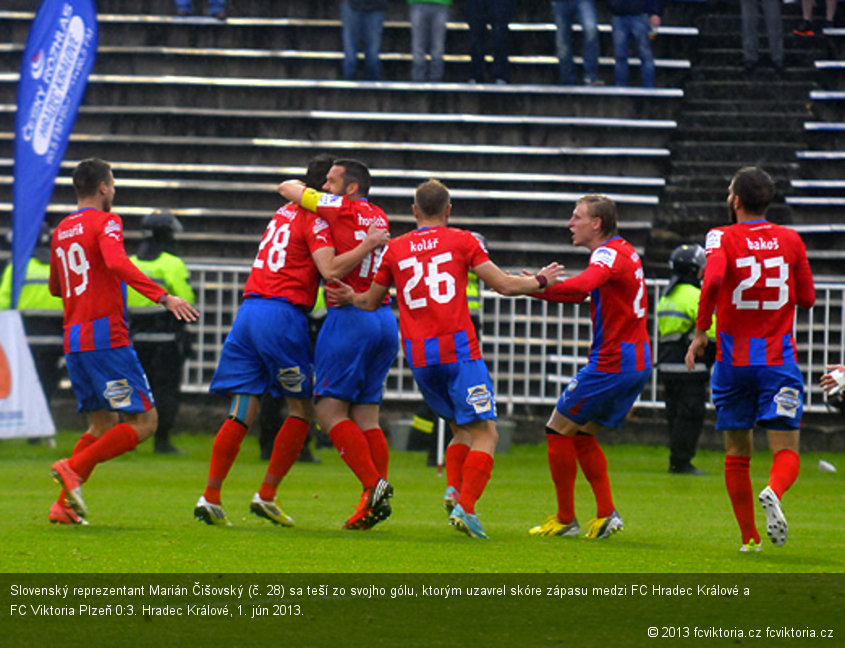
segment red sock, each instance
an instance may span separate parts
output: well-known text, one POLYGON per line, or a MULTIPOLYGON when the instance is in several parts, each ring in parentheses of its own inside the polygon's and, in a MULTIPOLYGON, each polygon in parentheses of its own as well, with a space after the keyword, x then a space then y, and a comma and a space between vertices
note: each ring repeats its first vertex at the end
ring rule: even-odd
POLYGON ((609 517, 615 509, 612 499, 611 490, 607 469, 606 456, 593 435, 577 434, 572 437, 575 450, 581 469, 591 486, 596 500, 597 509, 596 518, 609 517))
MULTIPOLYGON (((92 435, 87 432, 83 433, 73 449, 71 456, 74 456, 80 453, 95 443, 98 439, 98 437, 92 435)), ((61 490, 58 497, 58 502, 63 505, 66 505, 66 498, 63 490, 61 490)))
POLYGON ((84 432, 73 449, 71 456, 77 455, 95 443, 99 438, 87 432, 84 432))
POLYGON ((204 496, 207 501, 213 504, 221 504, 220 492, 222 484, 226 477, 237 456, 242 441, 246 435, 248 429, 246 425, 233 419, 226 419, 216 435, 213 445, 208 478, 204 496))
POLYGON ((298 417, 288 416, 276 435, 273 450, 263 482, 260 487, 259 492, 260 497, 266 501, 274 501, 278 485, 296 461, 303 448, 309 432, 310 423, 298 417))
POLYGON ((755 525, 754 510, 754 501, 749 471, 750 457, 726 455, 725 462, 725 481, 729 497, 731 501, 735 516, 740 528, 742 537, 742 543, 746 544, 753 539, 755 543, 760 544, 760 536, 755 525))
POLYGON ((485 452, 470 450, 463 465, 463 481, 459 503, 465 512, 469 514, 474 514, 476 501, 480 498, 490 478, 493 466, 493 457, 485 452))
POLYGON ((329 435, 334 445, 339 452, 342 458, 360 481, 365 490, 374 487, 380 478, 379 473, 374 464, 366 438, 355 423, 349 419, 345 419, 338 423, 329 431, 329 435))
POLYGON ((383 431, 379 428, 373 428, 362 431, 369 446, 372 460, 381 478, 387 479, 389 460, 389 448, 383 431))
POLYGON ((800 456, 794 451, 789 449, 785 449, 778 452, 774 455, 768 483, 780 500, 783 495, 794 483, 798 476, 800 465, 800 456))
POLYGON ((135 448, 139 442, 138 434, 130 424, 120 423, 110 429, 98 439, 77 454, 72 455, 69 461, 69 465, 79 476, 83 482, 87 480, 96 465, 121 455, 135 448))
POLYGON ((445 451, 445 461, 447 482, 447 486, 452 486, 460 492, 463 480, 463 470, 467 456, 471 449, 468 445, 453 442, 448 445, 445 451))
POLYGON ((560 522, 568 524, 575 518, 574 503, 574 489, 577 473, 577 465, 575 449, 572 436, 553 433, 546 433, 548 460, 552 479, 555 487, 558 505, 557 516, 560 522))

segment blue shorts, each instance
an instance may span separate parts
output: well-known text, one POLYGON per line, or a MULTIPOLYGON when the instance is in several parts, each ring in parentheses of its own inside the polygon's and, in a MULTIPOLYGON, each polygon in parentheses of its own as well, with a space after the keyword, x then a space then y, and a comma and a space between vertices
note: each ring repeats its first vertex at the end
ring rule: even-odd
POLYGON ((557 412, 580 425, 592 422, 608 427, 619 427, 645 386, 651 375, 651 368, 632 372, 612 373, 600 372, 588 365, 579 371, 569 383, 556 404, 557 412))
POLYGON ((717 413, 716 430, 743 430, 752 429, 756 423, 768 429, 777 430, 790 430, 799 429, 803 408, 803 398, 804 386, 801 371, 796 364, 769 366, 749 366, 737 367, 721 362, 715 362, 711 379, 712 397, 717 413))
POLYGON ((225 341, 218 365, 209 387, 210 391, 222 395, 247 394, 259 396, 267 391, 277 398, 283 395, 302 399, 311 397, 313 386, 313 354, 309 337, 307 316, 300 308, 281 300, 257 298, 246 298, 238 311, 232 328, 225 341))
POLYGON ((364 311, 351 306, 329 308, 327 316, 318 336, 315 353, 316 375, 315 396, 320 397, 332 397, 349 403, 368 404, 381 402, 384 381, 398 351, 398 327, 396 319, 389 305, 384 305, 373 312, 364 311))
POLYGON ((73 390, 77 398, 78 410, 90 412, 104 410, 131 413, 141 413, 153 408, 155 404, 148 380, 134 350, 130 345, 117 348, 69 353, 65 355, 67 369, 73 390))
POLYGON ((459 425, 484 420, 497 420, 496 407, 493 387, 487 366, 482 359, 469 361, 435 365, 413 369, 413 376, 426 403, 440 416, 449 421, 454 421, 459 425))

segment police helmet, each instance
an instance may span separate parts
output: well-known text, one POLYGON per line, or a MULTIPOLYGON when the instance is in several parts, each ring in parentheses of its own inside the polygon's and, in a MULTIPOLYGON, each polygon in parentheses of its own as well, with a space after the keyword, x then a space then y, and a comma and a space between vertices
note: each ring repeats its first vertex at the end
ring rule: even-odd
POLYGON ((673 275, 697 277, 699 272, 705 267, 706 259, 706 254, 704 248, 697 244, 684 244, 674 249, 670 256, 669 265, 673 275))
POLYGON ((141 223, 141 228, 145 235, 150 236, 160 236, 164 234, 171 235, 183 232, 183 227, 176 217, 172 215, 170 211, 165 209, 157 209, 145 216, 141 223))

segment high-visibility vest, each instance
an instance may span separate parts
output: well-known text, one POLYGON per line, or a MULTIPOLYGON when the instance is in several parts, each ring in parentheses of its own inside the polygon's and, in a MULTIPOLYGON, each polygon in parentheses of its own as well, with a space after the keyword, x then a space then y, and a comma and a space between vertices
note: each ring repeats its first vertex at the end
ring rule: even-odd
MULTIPOLYGON (((24 282, 21 289, 17 306, 17 310, 34 310, 57 311, 62 312, 63 306, 61 298, 51 295, 49 289, 49 282, 50 266, 33 257, 29 261, 27 265, 24 282)), ((0 310, 11 309, 12 267, 11 262, 4 270, 0 284, 0 310)))

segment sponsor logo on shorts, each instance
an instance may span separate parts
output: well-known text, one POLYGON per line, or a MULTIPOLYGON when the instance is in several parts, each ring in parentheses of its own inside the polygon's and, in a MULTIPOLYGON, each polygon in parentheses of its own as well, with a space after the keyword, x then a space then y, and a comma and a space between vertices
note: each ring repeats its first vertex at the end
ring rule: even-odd
POLYGON ((467 390, 467 394, 466 403, 474 408, 476 414, 485 413, 491 411, 493 404, 492 395, 484 384, 470 387, 467 390))
POLYGON ((298 366, 279 369, 276 376, 277 382, 286 390, 290 392, 297 393, 302 392, 302 385, 305 381, 305 377, 298 366))
POLYGON ((125 379, 106 381, 106 389, 102 395, 108 400, 111 407, 115 409, 128 408, 131 404, 131 397, 135 390, 127 383, 129 382, 125 379))
POLYGON ((797 410, 801 403, 800 393, 797 389, 786 387, 782 387, 773 399, 777 404, 777 415, 790 418, 794 418, 797 414, 797 410))

